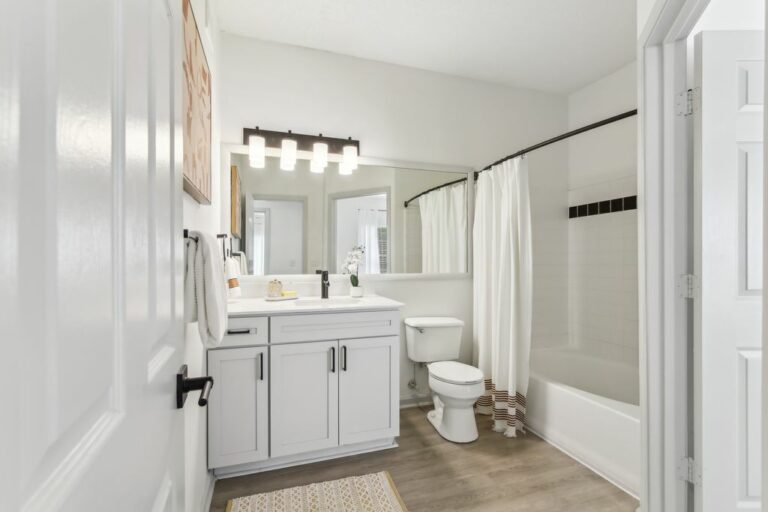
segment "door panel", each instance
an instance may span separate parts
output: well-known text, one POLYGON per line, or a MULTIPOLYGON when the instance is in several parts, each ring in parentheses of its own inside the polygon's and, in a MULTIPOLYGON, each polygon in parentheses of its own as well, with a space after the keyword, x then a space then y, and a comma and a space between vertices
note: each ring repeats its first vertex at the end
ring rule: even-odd
POLYGON ((182 333, 180 279, 180 169, 172 151, 179 113, 175 108, 179 59, 177 43, 180 5, 170 8, 164 1, 122 2, 111 0, 18 1, 3 11, 0 73, 2 105, 0 155, 16 155, 12 162, 3 156, 3 188, 13 201, 0 220, 0 245, 3 251, 0 289, 13 291, 2 295, 2 309, 13 313, 1 321, 13 335, 14 387, 5 388, 19 400, 11 406, 16 423, 11 430, 5 468, 12 470, 14 484, 0 492, 0 510, 183 510, 183 429, 181 414, 174 407, 175 374, 181 364, 182 333), (15 310, 4 308, 12 300, 15 310))
POLYGON ((340 341, 339 408, 339 429, 340 441, 342 445, 399 436, 399 375, 397 371, 399 359, 399 336, 390 337, 344 340, 340 341))
POLYGON ((695 457, 701 468, 701 484, 695 487, 695 509, 704 512, 760 510, 761 397, 761 335, 763 175, 763 32, 703 32, 696 37, 695 79, 699 103, 694 112, 695 222, 695 273, 701 278, 701 294, 694 302, 694 385, 695 457))
POLYGON ((270 415, 271 457, 276 457, 338 446, 338 342, 328 341, 270 346, 271 386, 270 415))
POLYGON ((208 415, 209 435, 209 447, 208 466, 214 468, 264 460, 269 457, 268 443, 269 385, 268 347, 208 350, 208 372, 216 384, 212 390, 210 396, 208 415))

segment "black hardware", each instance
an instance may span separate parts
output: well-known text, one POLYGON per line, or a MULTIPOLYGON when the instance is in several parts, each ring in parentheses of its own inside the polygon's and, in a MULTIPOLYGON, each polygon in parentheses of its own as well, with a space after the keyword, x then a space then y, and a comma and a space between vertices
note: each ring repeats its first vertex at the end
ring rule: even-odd
MULTIPOLYGON (((505 161, 521 156, 533 151, 582 133, 631 117, 637 115, 637 108, 623 113, 573 130, 531 146, 503 158, 474 173, 475 181, 480 173, 489 170, 494 166, 500 164, 505 161)), ((466 177, 462 179, 453 181, 427 190, 416 195, 404 202, 406 209, 410 203, 423 195, 435 190, 461 182, 466 180, 466 177)))
POLYGON ((263 130, 258 127, 257 128, 243 128, 243 144, 248 146, 250 135, 259 135, 265 138, 265 147, 276 148, 281 148, 283 138, 289 138, 297 142, 297 150, 302 151, 312 151, 314 142, 325 142, 328 146, 328 152, 331 154, 343 154, 343 146, 355 146, 360 154, 360 142, 350 137, 346 139, 329 137, 321 135, 302 134, 294 133, 290 130, 286 132, 263 130))
POLYGON ((321 299, 325 299, 329 298, 329 292, 328 288, 330 287, 329 274, 328 270, 316 270, 316 274, 321 275, 321 299))
POLYGON ((179 373, 178 372, 176 377, 176 396, 177 408, 183 408, 188 392, 196 390, 201 390, 200 397, 197 404, 202 407, 207 405, 210 392, 214 382, 212 377, 208 376, 203 377, 191 378, 187 378, 188 370, 187 364, 181 366, 179 373))
POLYGON ((610 213, 626 211, 637 209, 637 195, 625 197, 573 206, 569 207, 569 218, 575 218, 610 213))
POLYGON ((336 358, 335 347, 331 347, 331 360, 332 364, 331 368, 331 372, 334 373, 336 372, 336 358))
POLYGON ((217 239, 221 239, 223 240, 222 247, 223 260, 226 261, 227 257, 226 250, 226 240, 229 236, 226 234, 217 234, 216 237, 217 239))
POLYGON ((346 346, 342 346, 342 369, 343 371, 347 371, 347 348, 346 346))
POLYGON ((183 232, 183 236, 185 239, 189 239, 188 238, 193 240, 196 242, 198 242, 198 238, 189 236, 189 231, 188 229, 184 229, 183 232))
POLYGON ((260 375, 259 380, 263 381, 264 379, 264 354, 262 351, 259 355, 260 367, 260 375))

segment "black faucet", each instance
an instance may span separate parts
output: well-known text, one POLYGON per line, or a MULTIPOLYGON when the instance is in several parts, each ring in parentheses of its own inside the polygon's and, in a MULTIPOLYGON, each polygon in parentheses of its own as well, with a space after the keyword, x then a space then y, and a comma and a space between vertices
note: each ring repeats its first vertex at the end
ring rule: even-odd
POLYGON ((321 275, 321 299, 328 299, 329 295, 328 289, 330 286, 329 278, 329 274, 327 270, 316 270, 316 274, 321 275))

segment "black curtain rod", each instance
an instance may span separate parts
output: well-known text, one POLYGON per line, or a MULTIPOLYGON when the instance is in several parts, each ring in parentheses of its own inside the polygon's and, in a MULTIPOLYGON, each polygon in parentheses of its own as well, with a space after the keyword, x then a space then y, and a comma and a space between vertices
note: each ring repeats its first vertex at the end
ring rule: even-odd
POLYGON ((498 165, 506 161, 526 154, 530 152, 574 136, 633 116, 637 115, 637 108, 623 113, 573 130, 529 147, 507 156, 483 168, 480 172, 490 170, 493 166, 498 165))
MULTIPOLYGON (((571 137, 618 121, 637 115, 637 109, 634 109, 611 117, 573 130, 529 147, 507 156, 487 166, 480 171, 475 172, 475 180, 479 173, 489 170, 494 166, 498 165, 506 161, 526 154, 530 152, 571 137)), ((438 186, 434 187, 415 196, 404 202, 404 206, 407 208, 409 203, 424 195, 437 189, 459 183, 467 179, 463 178, 438 186)))

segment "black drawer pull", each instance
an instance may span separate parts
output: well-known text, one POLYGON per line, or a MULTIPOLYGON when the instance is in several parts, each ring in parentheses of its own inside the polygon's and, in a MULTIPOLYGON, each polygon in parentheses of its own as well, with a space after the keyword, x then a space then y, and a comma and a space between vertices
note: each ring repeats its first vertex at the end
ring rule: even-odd
POLYGON ((336 371, 336 358, 335 347, 331 347, 331 373, 335 373, 336 371))
POLYGON ((346 346, 342 346, 342 369, 343 371, 347 371, 347 348, 346 346))
POLYGON ((252 334, 256 334, 257 330, 256 328, 245 328, 243 329, 228 329, 227 332, 228 335, 233 335, 252 334))

